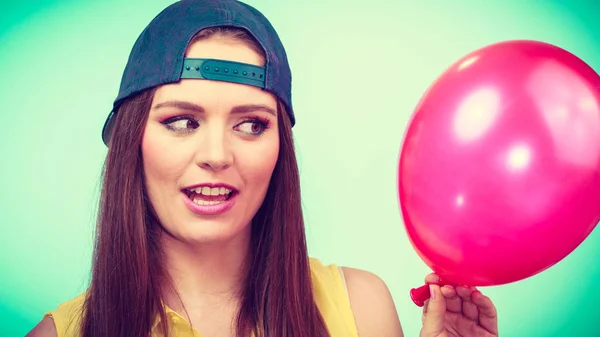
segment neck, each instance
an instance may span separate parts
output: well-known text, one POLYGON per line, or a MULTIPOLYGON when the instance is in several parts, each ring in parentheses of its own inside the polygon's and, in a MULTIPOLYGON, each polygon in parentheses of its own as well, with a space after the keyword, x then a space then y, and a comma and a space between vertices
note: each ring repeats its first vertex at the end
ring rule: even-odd
POLYGON ((163 300, 167 306, 177 311, 200 309, 224 300, 237 302, 243 288, 243 284, 246 273, 244 267, 249 251, 250 232, 239 235, 233 239, 225 242, 202 244, 183 242, 169 235, 163 235, 162 246, 164 254, 166 271, 171 279, 173 288, 177 292, 167 291, 163 294, 163 300))

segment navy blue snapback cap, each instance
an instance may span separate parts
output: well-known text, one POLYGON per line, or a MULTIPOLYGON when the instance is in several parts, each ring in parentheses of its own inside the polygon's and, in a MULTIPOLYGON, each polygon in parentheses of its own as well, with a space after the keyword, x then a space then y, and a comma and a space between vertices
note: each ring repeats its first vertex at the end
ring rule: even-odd
POLYGON ((184 78, 217 80, 256 86, 272 93, 285 105, 292 127, 296 123, 291 100, 291 72, 284 47, 274 28, 265 16, 253 7, 237 0, 181 0, 169 6, 156 16, 143 31, 134 44, 123 74, 118 95, 114 102, 112 110, 107 118, 102 131, 103 142, 108 146, 118 108, 124 99, 150 88, 170 83, 175 83, 184 78), (238 27, 245 30, 256 39, 261 46, 265 55, 265 67, 260 67, 253 65, 225 60, 185 58, 185 52, 192 38, 201 30, 220 26, 238 27))

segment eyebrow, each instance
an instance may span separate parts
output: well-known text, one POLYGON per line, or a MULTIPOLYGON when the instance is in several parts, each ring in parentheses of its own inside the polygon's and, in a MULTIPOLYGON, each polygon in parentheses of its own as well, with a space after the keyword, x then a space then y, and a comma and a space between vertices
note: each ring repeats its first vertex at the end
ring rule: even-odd
MULTIPOLYGON (((156 104, 153 109, 157 110, 163 108, 175 108, 194 112, 198 113, 202 113, 207 112, 205 108, 197 104, 185 101, 167 101, 156 104)), ((261 111, 268 113, 274 116, 278 115, 275 110, 268 106, 260 104, 247 104, 233 107, 231 111, 232 114, 240 114, 252 112, 261 111)))
POLYGON ((194 103, 183 101, 167 101, 165 102, 159 103, 154 106, 153 109, 157 110, 163 108, 175 108, 183 110, 187 110, 201 113, 205 112, 205 109, 201 106, 194 103))

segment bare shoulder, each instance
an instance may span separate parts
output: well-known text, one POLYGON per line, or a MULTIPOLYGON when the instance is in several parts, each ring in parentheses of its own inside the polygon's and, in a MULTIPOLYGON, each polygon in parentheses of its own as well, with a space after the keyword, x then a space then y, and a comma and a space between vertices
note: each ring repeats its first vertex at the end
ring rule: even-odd
POLYGON ((24 337, 57 337, 57 331, 53 319, 50 317, 45 317, 24 337))
POLYGON ((347 286, 350 303, 353 312, 359 335, 362 337, 381 336, 398 337, 403 337, 403 333, 396 309, 390 292, 384 281, 376 275, 368 271, 346 267, 342 267, 347 286))

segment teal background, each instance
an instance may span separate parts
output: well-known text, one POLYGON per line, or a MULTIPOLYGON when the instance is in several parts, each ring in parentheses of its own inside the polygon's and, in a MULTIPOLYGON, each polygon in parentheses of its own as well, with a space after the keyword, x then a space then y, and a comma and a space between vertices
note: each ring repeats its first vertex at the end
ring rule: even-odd
MULTIPOLYGON (((298 148, 310 254, 327 262, 373 271, 385 280, 394 297, 406 337, 419 335, 421 310, 409 300, 408 289, 420 285, 428 270, 413 250, 403 229, 396 196, 396 165, 403 133, 413 109, 428 85, 450 64, 470 51, 496 41, 511 39, 535 39, 559 45, 587 61, 596 71, 600 71, 600 1, 436 1, 406 2, 383 0, 355 1, 333 0, 247 0, 272 20, 286 46, 294 75, 293 92, 298 124, 294 129, 298 148)), ((121 73, 135 39, 148 22, 172 1, 161 0, 119 1, 30 0, 25 2, 3 2, 0 6, 0 152, 0 212, 0 336, 23 336, 39 321, 44 313, 83 291, 88 281, 100 169, 106 151, 99 134, 118 89, 121 73)), ((518 283, 481 289, 494 300, 499 312, 501 336, 600 336, 600 294, 596 289, 600 276, 600 234, 597 229, 571 255, 547 271, 518 283)))

